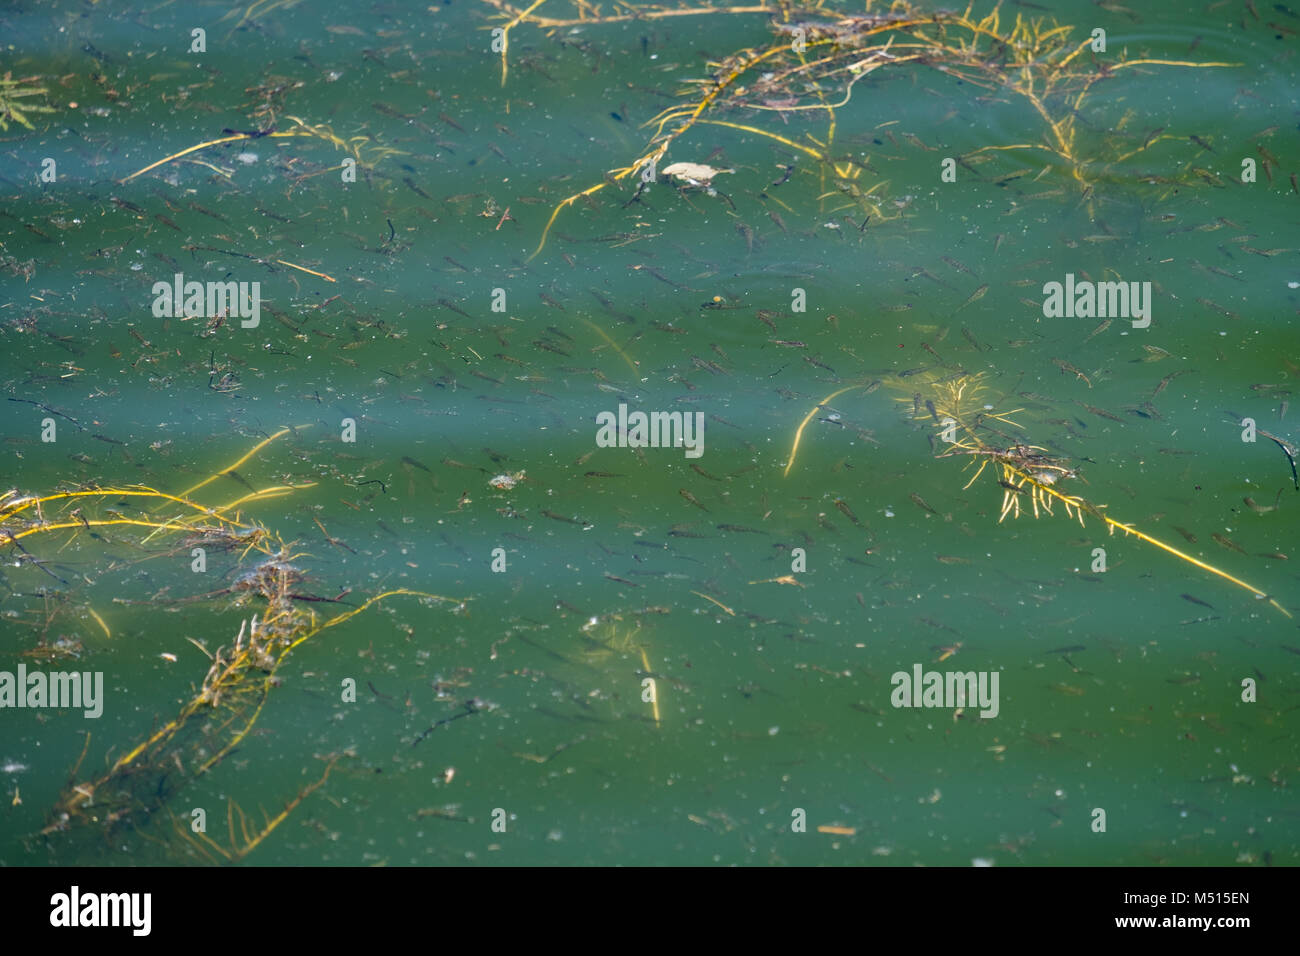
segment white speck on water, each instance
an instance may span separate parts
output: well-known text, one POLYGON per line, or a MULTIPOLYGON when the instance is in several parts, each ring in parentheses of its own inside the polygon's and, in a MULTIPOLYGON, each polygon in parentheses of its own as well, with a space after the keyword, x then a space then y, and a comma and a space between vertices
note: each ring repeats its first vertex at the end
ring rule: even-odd
POLYGON ((22 772, 29 769, 28 765, 9 759, 5 759, 0 765, 0 772, 13 774, 22 772))
POLYGON ((259 159, 259 155, 254 152, 241 152, 234 157, 237 161, 247 165, 255 164, 259 159))

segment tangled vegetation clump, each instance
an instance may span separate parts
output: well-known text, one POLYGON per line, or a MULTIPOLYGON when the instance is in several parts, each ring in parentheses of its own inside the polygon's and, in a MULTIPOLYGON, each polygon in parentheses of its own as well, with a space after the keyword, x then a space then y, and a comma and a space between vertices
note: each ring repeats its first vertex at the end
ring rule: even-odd
POLYGON ((1063 167, 1085 195, 1107 168, 1140 153, 1174 134, 1123 132, 1124 122, 1101 134, 1102 142, 1086 147, 1080 136, 1079 114, 1096 85, 1127 69, 1144 66, 1223 67, 1235 64, 1126 57, 1124 50, 1097 56, 1092 35, 1078 39, 1073 27, 1017 13, 1014 20, 1003 17, 1000 2, 979 18, 972 2, 963 12, 927 11, 905 0, 877 6, 868 0, 864 14, 845 15, 822 0, 723 7, 616 6, 616 13, 602 14, 600 5, 574 0, 572 17, 542 16, 543 0, 520 10, 504 0, 483 0, 500 12, 502 82, 508 77, 509 32, 527 24, 549 31, 622 22, 700 16, 767 16, 773 37, 766 45, 738 50, 709 64, 708 75, 690 82, 681 92, 683 102, 664 110, 646 124, 653 131, 643 152, 627 164, 609 170, 604 180, 561 201, 553 212, 534 256, 544 247, 547 234, 562 209, 613 184, 656 171, 672 145, 699 125, 725 127, 764 138, 815 161, 824 183, 823 197, 843 192, 852 207, 879 220, 894 218, 883 203, 883 179, 866 189, 857 183, 870 162, 837 147, 840 112, 854 103, 856 86, 875 71, 930 68, 997 97, 1020 98, 1041 120, 1044 130, 1039 141, 988 145, 954 159, 969 168, 996 151, 1036 150, 1063 167), (784 117, 806 113, 823 118, 824 128, 798 137, 757 125, 759 118, 774 113, 784 117))
MULTIPOLYGON (((154 837, 139 829, 181 790, 213 769, 247 740, 279 680, 277 673, 294 650, 324 631, 345 622, 390 596, 407 595, 460 606, 460 600, 402 588, 392 589, 350 605, 347 610, 322 619, 313 608, 317 602, 346 603, 338 599, 304 593, 305 573, 293 562, 303 556, 264 525, 245 518, 240 509, 256 502, 287 495, 310 485, 278 485, 254 490, 222 506, 204 506, 190 495, 241 466, 264 447, 292 430, 285 428, 264 440, 242 458, 184 492, 174 495, 143 486, 89 487, 31 496, 12 491, 0 496, 0 537, 15 563, 55 579, 61 587, 47 586, 44 617, 31 622, 44 636, 56 614, 84 610, 109 634, 103 620, 89 604, 78 605, 69 582, 53 572, 32 541, 61 538, 60 552, 84 535, 102 545, 106 533, 126 532, 139 561, 173 558, 187 563, 193 549, 236 555, 236 569, 253 557, 249 570, 233 572, 228 587, 188 597, 118 602, 143 604, 212 602, 225 596, 238 607, 255 606, 251 619, 243 620, 233 641, 212 652, 195 642, 211 661, 205 676, 178 713, 112 761, 105 773, 77 778, 90 743, 90 735, 41 836, 50 838, 80 830, 110 836, 131 833, 162 843, 168 852, 184 851, 210 859, 238 860, 259 845, 301 801, 323 783, 340 755, 325 755, 326 769, 320 779, 297 794, 282 810, 251 829, 246 815, 233 801, 228 805, 229 848, 177 822, 171 836, 154 837)), ((44 657, 57 648, 42 637, 39 649, 44 657)))
MULTIPOLYGON (((936 447, 946 448, 937 458, 963 457, 979 466, 962 490, 969 489, 991 464, 1003 493, 999 524, 1009 516, 1019 518, 1024 504, 1036 518, 1043 514, 1053 515, 1053 505, 1061 505, 1066 515, 1085 526, 1084 514, 1100 520, 1112 536, 1117 529, 1255 595, 1290 619, 1291 613, 1267 592, 1105 513, 1105 505, 1097 505, 1064 489, 1063 484, 1079 477, 1078 471, 1065 459, 1050 455, 1045 448, 1030 444, 1024 436, 1007 433, 1003 428, 1022 428, 1012 417, 1023 409, 998 410, 988 399, 984 374, 938 366, 912 378, 890 377, 888 384, 908 394, 897 401, 915 420, 933 422, 936 447)), ((796 430, 784 475, 788 476, 795 463, 806 425, 837 396, 860 389, 875 391, 881 380, 841 387, 813 407, 796 430)))

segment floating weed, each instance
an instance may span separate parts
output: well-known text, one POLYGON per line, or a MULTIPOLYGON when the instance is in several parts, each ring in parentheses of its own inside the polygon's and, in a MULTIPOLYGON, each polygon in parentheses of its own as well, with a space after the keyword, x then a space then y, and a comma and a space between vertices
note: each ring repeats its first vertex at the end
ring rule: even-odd
MULTIPOLYGON (((1291 613, 1268 594, 1221 569, 1207 563, 1106 514, 1104 505, 1095 505, 1083 497, 1067 493, 1058 486, 1079 474, 1066 460, 1047 454, 1047 450, 1004 432, 991 423, 1019 429, 1020 425, 1010 417, 1023 409, 1000 411, 989 400, 986 373, 953 373, 947 368, 934 368, 905 379, 900 377, 888 383, 897 390, 912 393, 896 400, 913 419, 932 421, 947 449, 938 458, 968 457, 979 464, 963 489, 970 488, 990 465, 994 466, 1003 495, 999 524, 1009 516, 1019 518, 1023 507, 1035 516, 1054 514, 1053 507, 1061 504, 1065 515, 1084 525, 1085 513, 1103 522, 1112 536, 1117 529, 1256 595, 1290 618, 1291 613), (998 445, 990 442, 993 435, 1003 440, 998 445)), ((858 384, 839 389, 814 406, 797 427, 785 475, 792 469, 805 427, 832 399, 854 389, 873 386, 858 384)))
MULTIPOLYGON (((187 562, 193 547, 238 554, 236 568, 253 560, 225 589, 172 600, 172 604, 208 601, 227 594, 239 606, 257 606, 230 643, 208 653, 210 663, 199 687, 175 715, 113 761, 106 772, 81 781, 76 778, 86 751, 74 766, 41 836, 95 828, 110 833, 142 825, 185 786, 207 773, 247 739, 279 681, 277 673, 293 650, 328 629, 342 624, 390 597, 402 595, 463 607, 463 600, 402 588, 387 590, 331 617, 319 617, 312 604, 340 600, 303 593, 307 574, 293 562, 304 557, 263 524, 244 518, 238 509, 252 502, 291 493, 309 485, 275 485, 220 506, 208 506, 188 496, 243 464, 290 429, 283 429, 261 442, 237 461, 178 496, 140 485, 84 488, 30 496, 12 490, 0 497, 0 541, 6 541, 19 560, 57 578, 27 544, 48 535, 64 538, 60 552, 82 535, 107 544, 101 529, 142 530, 131 536, 116 535, 112 544, 133 546, 144 553, 141 561, 171 556, 187 562)), ((334 761, 332 757, 324 775, 287 804, 283 811, 252 830, 242 811, 230 804, 231 840, 229 848, 183 833, 188 848, 234 862, 256 848, 300 802, 324 782, 334 761)), ((47 588, 46 631, 52 615, 76 609, 65 590, 50 599, 47 588)), ((48 658, 79 651, 43 642, 30 656, 48 658)), ((86 611, 109 633, 102 617, 86 604, 86 611)), ((160 597, 142 603, 161 604, 160 597)))
POLYGON ((836 145, 840 111, 850 106, 858 83, 878 70, 929 67, 972 88, 1020 97, 1044 123, 1042 141, 984 146, 954 160, 971 169, 987 153, 1030 150, 1048 154, 1066 169, 1086 198, 1092 199, 1092 183, 1104 179, 1109 168, 1175 136, 1153 136, 1125 151, 1115 130, 1102 136, 1101 155, 1095 158, 1079 139, 1079 114, 1095 85, 1123 70, 1146 66, 1205 68, 1240 64, 1123 57, 1103 64, 1081 57, 1096 42, 1093 36, 1072 40, 1074 28, 1017 13, 1013 22, 1004 21, 999 3, 984 17, 975 16, 973 2, 962 11, 925 11, 903 0, 893 0, 886 13, 866 13, 847 16, 821 2, 725 7, 669 7, 653 5, 607 15, 583 0, 572 0, 573 17, 549 17, 537 12, 547 0, 537 0, 522 10, 502 0, 483 0, 498 11, 504 24, 495 28, 502 58, 502 83, 507 82, 509 32, 527 23, 550 32, 640 20, 701 16, 769 16, 773 38, 765 45, 742 49, 708 64, 708 75, 686 82, 680 102, 643 124, 652 131, 645 149, 627 165, 608 170, 604 180, 562 200, 553 209, 533 257, 540 253, 561 210, 640 173, 642 184, 652 180, 672 145, 698 125, 716 125, 767 139, 814 160, 822 186, 820 201, 842 193, 850 201, 830 211, 853 208, 878 223, 901 215, 884 197, 884 179, 865 189, 856 182, 870 166, 870 157, 846 157, 836 145), (752 116, 796 116, 806 112, 824 118, 824 132, 785 135, 745 121, 752 116))
POLYGON ((310 138, 324 141, 345 152, 355 160, 359 166, 369 169, 387 157, 406 154, 402 151, 382 145, 369 136, 359 135, 344 139, 336 134, 327 124, 310 124, 296 116, 286 116, 294 125, 294 129, 240 132, 231 131, 230 135, 202 142, 167 156, 119 180, 119 184, 124 184, 148 172, 194 153, 214 146, 264 137, 273 139, 296 138, 310 138))
POLYGON ((182 820, 170 815, 176 840, 187 845, 208 863, 239 862, 254 850, 312 793, 325 783, 331 771, 340 758, 352 754, 336 754, 328 757, 326 767, 321 777, 304 788, 272 818, 263 811, 263 824, 250 832, 247 816, 233 799, 228 799, 227 808, 228 846, 223 846, 205 832, 193 830, 189 820, 182 820))
POLYGON ((33 131, 34 127, 26 114, 50 114, 56 112, 54 108, 40 102, 18 102, 33 97, 45 97, 49 91, 44 87, 33 85, 34 77, 30 77, 14 80, 8 71, 0 80, 0 131, 8 131, 10 119, 33 131))
POLYGON ((1290 618, 1290 612, 1266 593, 1219 568, 1198 559, 1106 514, 1104 505, 1095 505, 1083 497, 1065 492, 1059 485, 1079 475, 1065 460, 1048 455, 1045 449, 1013 439, 1000 448, 985 441, 982 435, 991 432, 1005 439, 1009 436, 987 424, 991 422, 1020 427, 1008 417, 1016 412, 999 412, 985 403, 984 373, 936 381, 911 382, 908 386, 930 391, 941 434, 947 429, 951 448, 938 457, 967 455, 981 459, 975 475, 965 484, 968 489, 991 462, 998 470, 998 485, 1004 489, 999 524, 1009 515, 1018 519, 1026 502, 1035 517, 1053 514, 1053 504, 1061 504, 1066 515, 1084 525, 1085 513, 1104 522, 1110 535, 1119 530, 1252 593, 1290 618))

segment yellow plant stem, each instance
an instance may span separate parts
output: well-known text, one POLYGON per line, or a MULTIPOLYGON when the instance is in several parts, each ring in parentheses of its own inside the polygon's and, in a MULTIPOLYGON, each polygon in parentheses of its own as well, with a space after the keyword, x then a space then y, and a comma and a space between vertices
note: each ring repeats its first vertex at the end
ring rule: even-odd
POLYGON ((254 446, 249 452, 233 463, 226 467, 219 470, 203 481, 180 493, 180 497, 187 497, 193 492, 216 480, 229 472, 238 468, 257 454, 260 450, 284 435, 299 428, 307 428, 311 425, 288 427, 283 428, 254 446))
POLYGON ((1289 618, 1294 615, 1263 591, 1222 570, 1117 520, 1102 513, 1095 507, 1080 498, 1065 495, 1050 486, 1042 484, 1032 477, 1010 466, 1005 467, 1031 483, 1039 493, 1047 495, 1064 503, 1070 508, 1079 509, 1082 522, 1082 511, 1086 510, 1099 517, 1106 523, 1111 534, 1118 528, 1199 568, 1222 578, 1254 594, 1261 599, 1266 599, 1271 605, 1289 618))
POLYGON ((804 429, 814 416, 836 397, 854 389, 866 387, 867 386, 859 384, 845 387, 830 394, 809 411, 796 430, 789 460, 782 477, 788 476, 794 464, 804 429))

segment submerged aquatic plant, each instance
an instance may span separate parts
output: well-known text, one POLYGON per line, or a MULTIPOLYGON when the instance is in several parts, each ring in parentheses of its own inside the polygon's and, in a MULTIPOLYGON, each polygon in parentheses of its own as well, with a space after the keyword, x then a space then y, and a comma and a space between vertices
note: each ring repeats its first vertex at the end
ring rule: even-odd
POLYGON ((870 167, 869 158, 849 155, 836 144, 842 112, 854 101, 857 84, 879 70, 930 68, 995 97, 1019 98, 1042 120, 1044 131, 1040 141, 986 145, 955 160, 968 168, 997 151, 1038 151, 1065 168, 1085 196, 1109 166, 1128 159, 1173 136, 1122 134, 1126 122, 1115 123, 1098 149, 1087 149, 1079 136, 1079 113, 1097 83, 1125 70, 1143 66, 1224 67, 1238 64, 1126 57, 1123 52, 1103 63, 1086 56, 1095 38, 1074 39, 1074 28, 1041 18, 1004 18, 999 3, 979 17, 972 1, 963 11, 930 11, 904 0, 878 5, 868 0, 864 13, 847 15, 823 0, 731 6, 647 5, 630 12, 622 4, 610 15, 585 0, 571 0, 574 15, 556 18, 539 12, 546 0, 519 8, 503 0, 483 0, 499 12, 503 86, 508 76, 509 33, 527 23, 550 32, 629 21, 724 15, 769 17, 773 37, 766 44, 739 50, 708 64, 708 75, 688 82, 681 94, 683 103, 667 108, 644 124, 653 131, 643 152, 626 165, 610 169, 604 180, 564 199, 554 209, 533 256, 541 252, 552 225, 564 207, 637 175, 650 180, 673 144, 699 125, 724 127, 767 139, 816 162, 823 199, 844 196, 845 205, 880 221, 899 216, 884 199, 884 179, 865 189, 858 181, 870 167), (756 125, 757 118, 774 113, 783 118, 807 113, 824 119, 824 131, 789 135, 756 125))
MULTIPOLYGON (((1102 521, 1112 536, 1117 529, 1250 592, 1289 618, 1293 615, 1267 593, 1217 567, 1184 552, 1106 513, 1104 505, 1097 505, 1078 495, 1069 493, 1061 486, 1080 475, 1067 460, 1048 454, 1047 449, 1002 431, 992 423, 1019 429, 1020 425, 1010 417, 1022 409, 1000 411, 987 400, 986 374, 936 367, 915 378, 895 378, 890 384, 911 395, 897 400, 916 420, 930 420, 938 432, 941 443, 949 446, 937 458, 965 457, 979 465, 963 489, 970 488, 991 464, 1003 493, 999 524, 1009 516, 1019 518, 1025 501, 1035 517, 1054 514, 1053 505, 1061 505, 1065 514, 1085 527, 1084 514, 1102 521)), ((816 404, 797 428, 784 474, 788 476, 794 465, 804 428, 812 418, 837 396, 858 388, 875 389, 881 382, 843 387, 816 404)))
MULTIPOLYGON (((405 155, 403 151, 382 145, 370 136, 358 135, 345 139, 336 134, 331 127, 325 124, 311 124, 295 116, 285 116, 293 125, 293 129, 243 132, 229 131, 230 135, 201 142, 185 149, 171 154, 132 173, 117 182, 124 184, 148 172, 191 154, 214 146, 266 137, 271 139, 300 138, 317 139, 328 143, 345 152, 361 167, 370 168, 387 157, 395 155, 405 155)), ((336 166, 299 177, 297 181, 317 175, 342 169, 336 166)))
POLYGON ((33 131, 34 127, 26 114, 47 114, 54 113, 55 109, 41 102, 18 102, 33 97, 45 97, 49 91, 44 87, 33 85, 34 77, 28 77, 16 80, 12 78, 12 72, 7 72, 0 79, 0 131, 8 131, 10 119, 33 131))
MULTIPOLYGON (((312 603, 335 600, 300 593, 306 574, 292 562, 302 557, 266 526, 243 517, 240 507, 295 492, 310 485, 276 485, 250 492, 222 506, 206 506, 189 495, 241 466, 270 443, 292 430, 285 428, 259 443, 252 451, 186 491, 175 495, 140 485, 84 488, 41 495, 22 495, 13 490, 0 498, 0 534, 20 564, 30 565, 66 585, 29 546, 33 540, 55 535, 66 538, 60 551, 83 534, 103 542, 103 528, 140 529, 136 545, 140 548, 156 540, 164 544, 138 560, 190 554, 192 547, 237 553, 240 564, 253 558, 253 564, 219 591, 177 599, 173 603, 209 601, 224 595, 256 609, 230 642, 209 653, 210 665, 199 686, 176 714, 114 760, 105 772, 78 780, 90 737, 40 835, 47 836, 91 828, 110 834, 143 824, 184 787, 210 771, 247 739, 279 681, 277 673, 294 650, 327 629, 340 625, 391 596, 406 595, 460 606, 461 600, 403 588, 386 590, 328 618, 319 617, 312 603)), ((230 804, 231 844, 228 849, 178 830, 185 848, 235 861, 253 850, 303 799, 323 783, 336 757, 332 757, 322 779, 298 794, 280 813, 251 830, 242 811, 230 804)), ((53 604, 59 614, 73 605, 66 595, 53 604)), ((85 610, 104 626, 98 614, 87 605, 85 610)))

